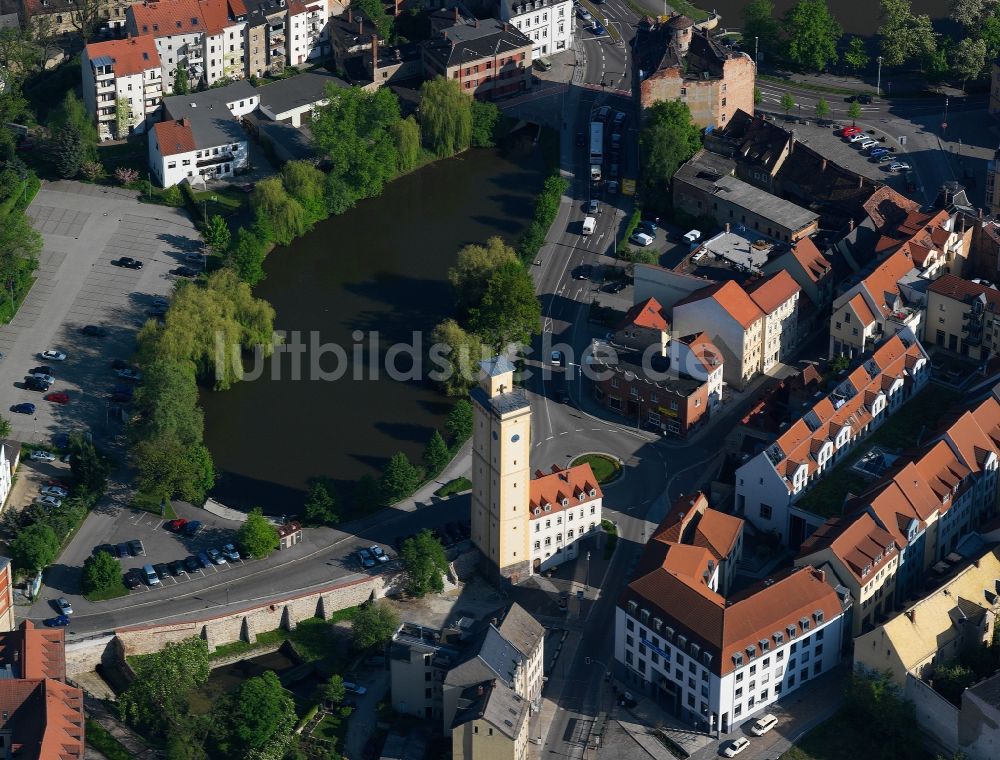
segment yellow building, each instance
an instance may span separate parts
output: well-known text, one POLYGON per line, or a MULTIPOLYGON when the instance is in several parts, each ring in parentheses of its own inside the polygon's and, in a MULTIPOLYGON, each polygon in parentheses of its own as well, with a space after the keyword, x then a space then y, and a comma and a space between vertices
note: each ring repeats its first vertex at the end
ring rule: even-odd
POLYGON ((452 728, 452 756, 454 760, 526 760, 528 745, 528 703, 501 680, 493 679, 469 687, 463 691, 452 728))
POLYGON ((471 391, 474 411, 472 478, 471 538, 484 557, 491 571, 516 584, 531 574, 531 555, 529 538, 530 456, 530 404, 523 390, 514 388, 514 365, 504 356, 481 362, 483 377, 480 384, 471 391))
POLYGON ((924 333, 924 341, 978 360, 984 360, 1000 352, 1000 291, 985 285, 952 275, 946 274, 934 281, 928 288, 927 301, 927 316, 924 333))
POLYGON ((995 549, 973 562, 943 586, 914 604, 892 619, 855 640, 854 663, 870 671, 888 672, 900 687, 905 686, 908 673, 919 679, 928 675, 933 667, 956 659, 963 647, 991 640, 996 617, 1000 607, 1000 599, 997 595, 997 580, 1000 576, 1000 549, 995 549))

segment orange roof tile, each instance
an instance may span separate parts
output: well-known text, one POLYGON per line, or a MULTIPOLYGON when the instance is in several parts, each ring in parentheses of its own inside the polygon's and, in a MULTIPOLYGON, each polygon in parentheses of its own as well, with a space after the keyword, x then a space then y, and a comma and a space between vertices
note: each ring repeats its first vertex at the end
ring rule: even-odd
POLYGON ((707 299, 712 299, 732 318, 740 324, 744 329, 748 329, 752 324, 762 318, 764 314, 760 309, 750 298, 740 285, 731 280, 721 283, 717 283, 696 291, 676 304, 674 308, 707 299))
POLYGON ((701 363, 704 370, 708 373, 715 371, 721 366, 724 360, 722 354, 706 333, 702 332, 676 338, 676 340, 688 346, 693 356, 701 363))
POLYGON ((189 34, 208 31, 202 13, 202 5, 196 0, 157 0, 157 2, 135 3, 128 7, 128 12, 133 14, 138 34, 150 34, 156 37, 163 37, 182 34, 189 34))
POLYGON ((656 298, 651 297, 633 306, 627 313, 619 325, 619 330, 632 325, 644 328, 665 331, 669 331, 669 324, 663 308, 656 298))
POLYGON ((849 302, 850 305, 862 324, 866 327, 875 322, 875 318, 864 298, 859 292, 849 302))
POLYGON ((551 473, 546 475, 538 473, 530 484, 529 506, 531 510, 531 519, 596 499, 602 498, 603 494, 589 464, 584 464, 564 469, 553 466, 551 473), (564 498, 569 500, 568 507, 561 504, 564 498), (535 507, 543 510, 539 515, 535 515, 535 507), (544 510, 546 504, 551 506, 547 514, 544 510))
POLYGON ((865 512, 852 519, 836 518, 829 520, 802 545, 799 557, 808 559, 812 555, 828 547, 857 581, 862 582, 898 554, 899 545, 892 535, 877 524, 870 514, 865 512))
POLYGON ((775 311, 798 293, 801 289, 800 287, 786 270, 781 270, 751 284, 748 289, 748 294, 750 298, 766 315, 775 311))
POLYGON ((154 125, 154 130, 160 150, 161 156, 167 156, 194 151, 195 147, 194 135, 189 124, 184 120, 175 121, 160 122, 154 125))
POLYGON ((832 266, 809 237, 798 240, 792 247, 792 255, 815 284, 832 272, 832 266))
POLYGON ((907 198, 888 186, 881 186, 863 204, 864 209, 875 224, 877 230, 889 224, 892 224, 912 211, 919 209, 919 203, 907 198))
POLYGON ((91 61, 101 57, 107 57, 112 60, 115 76, 123 76, 139 74, 151 69, 160 68, 160 61, 154 38, 150 35, 140 35, 126 39, 119 39, 87 44, 86 50, 87 58, 91 61))
POLYGON ((874 271, 863 280, 861 284, 868 292, 874 302, 884 315, 888 315, 891 311, 891 305, 899 295, 898 281, 914 267, 913 258, 906 252, 901 250, 894 253, 876 267, 874 271))
POLYGON ((944 274, 929 285, 928 291, 968 304, 974 299, 983 296, 986 301, 986 308, 992 312, 1000 312, 1000 291, 994 288, 967 280, 951 274, 944 274))

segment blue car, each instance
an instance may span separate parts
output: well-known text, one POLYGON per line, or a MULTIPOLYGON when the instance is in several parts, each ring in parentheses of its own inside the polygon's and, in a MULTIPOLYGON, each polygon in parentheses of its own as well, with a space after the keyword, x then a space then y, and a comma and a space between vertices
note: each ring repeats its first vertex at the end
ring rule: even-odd
POLYGON ((206 568, 210 567, 213 563, 209 558, 206 552, 202 551, 197 554, 197 558, 202 567, 206 568))
POLYGON ((58 615, 58 616, 44 620, 44 624, 49 627, 64 627, 71 624, 71 619, 66 615, 58 615))
POLYGON ((877 157, 889 153, 888 149, 884 148, 875 148, 870 151, 869 155, 873 157, 877 157))
POLYGON ((22 414, 34 414, 36 409, 35 405, 32 403, 23 403, 14 405, 10 408, 12 412, 22 414))
POLYGON ((592 28, 592 33, 599 36, 604 35, 608 32, 600 23, 595 22, 592 28))
POLYGON ((69 434, 64 432, 53 435, 53 445, 60 450, 65 449, 69 447, 69 434))
POLYGON ((186 536, 193 536, 197 534, 202 526, 202 522, 195 520, 189 521, 183 526, 183 531, 186 536))

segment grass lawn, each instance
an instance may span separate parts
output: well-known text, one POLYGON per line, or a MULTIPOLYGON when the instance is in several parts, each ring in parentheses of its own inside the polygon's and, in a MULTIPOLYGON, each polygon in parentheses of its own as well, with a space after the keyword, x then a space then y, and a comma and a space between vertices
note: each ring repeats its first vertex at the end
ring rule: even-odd
POLYGON ((876 431, 861 442, 832 470, 828 472, 797 502, 796 506, 824 517, 840 516, 844 499, 848 493, 858 494, 870 481, 851 471, 852 466, 860 456, 874 446, 892 450, 905 449, 915 445, 920 434, 934 428, 936 421, 960 400, 960 394, 933 384, 928 385, 900 408, 876 431))
POLYGON ((307 660, 318 660, 333 656, 341 656, 345 653, 331 630, 332 625, 338 622, 353 619, 358 607, 350 607, 333 614, 329 620, 323 620, 319 618, 309 618, 298 623, 296 630, 292 631, 277 629, 258 634, 256 644, 239 641, 219 646, 209 657, 216 659, 235 654, 251 653, 255 650, 287 640, 291 641, 299 653, 307 660))
POLYGON ((434 495, 443 498, 469 490, 472 486, 471 481, 467 478, 463 477, 459 477, 448 482, 434 492, 434 495))
POLYGON ((128 595, 129 591, 124 585, 123 581, 119 579, 116 586, 112 588, 88 594, 84 594, 84 598, 92 602, 97 602, 120 597, 128 595))
POLYGON ((87 719, 85 724, 86 744, 99 752, 108 760, 132 760, 133 755, 100 724, 93 720, 87 719))
POLYGON ((335 747, 342 746, 345 737, 347 732, 347 720, 338 715, 328 714, 315 726, 310 737, 333 742, 335 747))
MULTIPOLYGON (((861 757, 879 758, 883 756, 882 750, 872 746, 872 738, 865 725, 852 720, 842 712, 838 713, 811 731, 796 744, 780 756, 779 760, 857 760, 861 757)), ((922 756, 913 758, 912 760, 930 760, 931 755, 925 752, 922 756)))
POLYGON ((572 461, 571 466, 581 465, 586 463, 590 465, 599 484, 603 484, 614 481, 620 476, 621 470, 621 465, 617 460, 609 456, 601 454, 587 454, 572 461))
MULTIPOLYGON (((146 493, 138 490, 134 495, 130 504, 130 507, 157 515, 161 515, 161 497, 146 493)), ((162 517, 167 520, 175 519, 176 515, 172 507, 171 501, 167 499, 165 511, 163 511, 162 517)))
POLYGON ((0 306, 0 322, 7 323, 14 317, 30 290, 36 279, 35 277, 31 277, 26 287, 23 287, 19 292, 15 292, 15 301, 13 304, 9 298, 4 299, 0 306))
POLYGON ((193 195, 197 203, 199 213, 204 213, 206 208, 209 216, 216 215, 226 218, 240 211, 244 204, 248 204, 249 194, 229 189, 197 191, 193 195))

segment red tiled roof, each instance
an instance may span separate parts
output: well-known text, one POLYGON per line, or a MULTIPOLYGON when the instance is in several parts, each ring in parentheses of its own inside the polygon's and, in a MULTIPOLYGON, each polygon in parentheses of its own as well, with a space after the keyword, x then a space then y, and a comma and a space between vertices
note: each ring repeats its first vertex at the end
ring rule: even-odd
POLYGON ((865 211, 873 221, 877 229, 892 224, 909 213, 919 209, 919 203, 909 199, 886 185, 876 189, 863 205, 865 211))
POLYGON ((1000 311, 1000 291, 994 288, 967 280, 952 274, 944 274, 929 285, 928 291, 960 301, 967 304, 981 295, 985 298, 988 311, 996 312, 1000 311))
POLYGON ((161 156, 167 156, 194 151, 196 149, 194 135, 189 125, 183 120, 175 121, 160 122, 154 125, 154 130, 160 150, 161 156))
POLYGON ((764 314, 760 309, 750 298, 740 285, 731 280, 722 283, 718 283, 698 290, 677 303, 674 308, 707 299, 712 299, 732 318, 736 321, 746 330, 755 322, 762 318, 764 314))
POLYGON ((699 361, 706 372, 710 373, 718 369, 723 364, 723 355, 710 339, 706 333, 702 332, 676 338, 678 342, 687 345, 692 355, 699 361))
POLYGON ((116 76, 122 76, 140 74, 148 70, 160 67, 160 61, 152 35, 141 35, 126 39, 119 39, 87 44, 86 50, 87 58, 92 61, 100 57, 109 57, 113 63, 113 69, 116 76))
POLYGON ((664 331, 669 331, 669 324, 663 308, 656 298, 651 297, 633 306, 626 314, 619 325, 618 330, 631 326, 664 331))
POLYGON ((875 318, 864 298, 859 292, 848 302, 863 325, 866 327, 875 322, 875 318))
POLYGON ((589 464, 585 463, 573 467, 562 469, 554 465, 551 473, 546 475, 539 472, 530 484, 529 506, 531 519, 602 498, 603 494, 589 464), (568 507, 561 504, 564 498, 569 500, 568 507), (545 504, 551 505, 548 513, 544 511, 545 504), (536 507, 543 511, 538 515, 534 515, 536 507))
POLYGON ((891 311, 891 304, 899 295, 898 281, 908 272, 914 268, 914 262, 911 256, 903 249, 894 253, 876 267, 874 271, 863 280, 861 284, 868 292, 874 302, 884 315, 888 315, 891 311))
POLYGON ((824 277, 832 272, 832 265, 822 254, 810 238, 806 237, 799 240, 792 246, 792 254, 809 277, 814 283, 818 283, 824 277))
MULTIPOLYGON (((835 555, 859 583, 865 583, 867 578, 898 555, 899 546, 891 534, 879 526, 869 513, 863 513, 853 519, 837 518, 830 519, 803 543, 798 557, 806 559, 827 547, 835 555)), ((815 558, 812 565, 819 560, 815 558)))
POLYGON ((777 272, 759 280, 751 284, 748 289, 748 294, 750 298, 764 313, 769 314, 775 311, 798 293, 801 289, 788 272, 782 269, 777 272))
POLYGON ((157 0, 157 2, 135 3, 128 7, 127 12, 133 14, 138 34, 150 34, 157 37, 204 32, 210 33, 203 16, 203 5, 197 0, 157 0))

